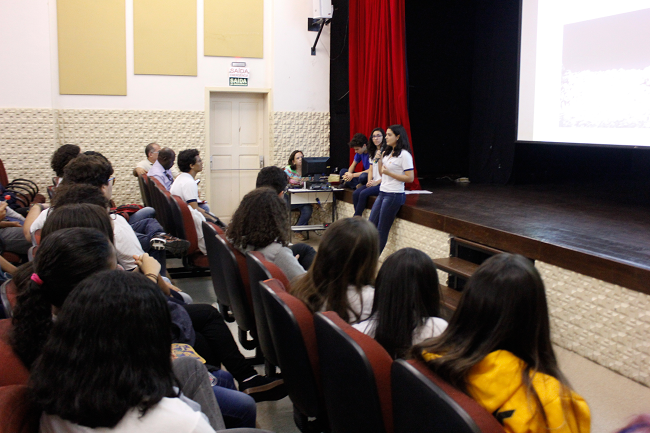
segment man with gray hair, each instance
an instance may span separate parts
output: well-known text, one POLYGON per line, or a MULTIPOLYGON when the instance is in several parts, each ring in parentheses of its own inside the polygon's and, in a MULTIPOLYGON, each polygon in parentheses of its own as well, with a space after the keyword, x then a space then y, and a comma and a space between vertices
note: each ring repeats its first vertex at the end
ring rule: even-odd
MULTIPOLYGON (((139 162, 136 166, 133 171, 133 175, 137 177, 142 174, 147 174, 157 160, 161 147, 157 143, 153 142, 148 144, 145 148, 145 152, 146 158, 139 162)), ((175 166, 171 170, 171 171, 174 178, 177 177, 179 173, 175 166)))

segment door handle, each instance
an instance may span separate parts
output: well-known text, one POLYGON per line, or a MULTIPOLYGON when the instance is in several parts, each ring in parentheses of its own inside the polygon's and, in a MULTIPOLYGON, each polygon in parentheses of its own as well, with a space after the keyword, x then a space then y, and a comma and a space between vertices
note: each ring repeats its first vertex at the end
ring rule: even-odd
POLYGON ((264 157, 265 156, 261 155, 259 157, 259 169, 264 168, 264 157))

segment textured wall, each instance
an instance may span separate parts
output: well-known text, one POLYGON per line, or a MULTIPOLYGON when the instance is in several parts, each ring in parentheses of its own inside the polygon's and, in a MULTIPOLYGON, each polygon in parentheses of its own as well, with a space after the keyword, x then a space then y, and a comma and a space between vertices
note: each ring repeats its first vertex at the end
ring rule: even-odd
POLYGON ((293 150, 301 150, 306 157, 329 156, 329 142, 330 120, 329 112, 273 112, 270 119, 271 131, 271 157, 274 165, 284 168, 287 164, 288 158, 293 150))
MULTIPOLYGON (((650 386, 650 296, 548 264, 537 261, 536 265, 545 283, 551 321, 552 338, 554 343, 634 380, 650 386)), ((391 229, 387 245, 379 261, 400 248, 411 247, 420 249, 433 258, 449 257, 449 234, 405 221, 397 218, 391 229)), ((353 216, 353 206, 344 202, 338 202, 339 218, 353 216)), ((448 274, 439 272, 440 282, 445 282, 448 274)), ((368 216, 369 210, 365 210, 364 217, 368 216)))

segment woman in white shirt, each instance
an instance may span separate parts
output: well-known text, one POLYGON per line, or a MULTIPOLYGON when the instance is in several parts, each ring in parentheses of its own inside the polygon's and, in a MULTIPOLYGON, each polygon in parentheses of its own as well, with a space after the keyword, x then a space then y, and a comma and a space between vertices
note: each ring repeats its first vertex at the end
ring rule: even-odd
POLYGON ((40 432, 80 432, 107 431, 117 432, 202 433, 214 432, 203 413, 194 411, 179 395, 171 364, 171 321, 167 304, 160 290, 143 275, 115 270, 102 272, 80 283, 67 298, 58 315, 43 351, 31 370, 30 385, 35 402, 43 411, 40 432))
POLYGON ((440 303, 440 292, 436 266, 426 254, 419 250, 411 248, 404 248, 389 256, 383 264, 377 276, 373 306, 370 318, 353 326, 357 329, 374 338, 382 345, 393 358, 400 358, 405 356, 412 345, 418 344, 427 339, 440 335, 447 328, 447 322, 439 317, 440 303))
POLYGON ((404 191, 404 185, 414 180, 414 171, 413 159, 410 153, 409 139, 406 131, 402 125, 391 125, 386 132, 386 150, 382 153, 382 157, 378 164, 378 169, 382 177, 379 195, 373 206, 369 219, 377 228, 379 232, 379 241, 380 255, 386 245, 391 226, 401 206, 405 203, 406 197, 404 191))
POLYGON ((353 193, 353 205, 355 209, 354 216, 362 216, 365 209, 369 197, 378 195, 380 191, 381 175, 379 172, 378 165, 381 155, 386 146, 385 133, 382 128, 375 128, 371 134, 371 140, 368 146, 368 152, 370 159, 370 167, 368 173, 368 181, 366 184, 357 186, 357 188, 353 193))
POLYGON ((330 226, 322 237, 317 254, 310 269, 293 284, 290 292, 305 303, 313 312, 324 311, 334 311, 344 320, 350 323, 357 323, 369 317, 372 308, 374 293, 373 284, 377 266, 378 254, 378 234, 374 226, 366 220, 361 218, 340 219, 330 226))

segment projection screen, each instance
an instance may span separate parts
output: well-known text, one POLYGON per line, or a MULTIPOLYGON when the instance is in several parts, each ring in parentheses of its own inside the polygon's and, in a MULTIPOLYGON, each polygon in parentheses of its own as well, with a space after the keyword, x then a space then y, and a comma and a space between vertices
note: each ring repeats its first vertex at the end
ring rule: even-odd
POLYGON ((650 146, 650 0, 522 0, 517 141, 530 142, 572 143, 594 145, 650 146))

